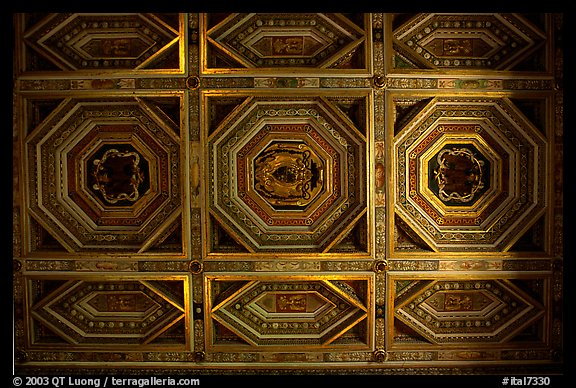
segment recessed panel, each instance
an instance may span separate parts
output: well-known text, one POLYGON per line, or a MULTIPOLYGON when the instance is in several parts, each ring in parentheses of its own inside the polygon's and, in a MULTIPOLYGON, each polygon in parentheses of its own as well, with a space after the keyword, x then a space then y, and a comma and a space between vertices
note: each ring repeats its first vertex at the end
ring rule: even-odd
POLYGON ((219 71, 226 68, 242 69, 258 71, 284 69, 289 68, 299 72, 308 69, 329 69, 333 71, 349 71, 365 69, 367 65, 365 44, 366 32, 362 15, 351 15, 323 13, 241 13, 231 14, 221 18, 208 14, 204 20, 206 30, 207 44, 203 53, 206 70, 219 71))
POLYGON ((545 163, 547 152, 547 142, 538 130, 506 99, 454 98, 437 97, 431 100, 401 127, 394 140, 395 192, 395 211, 433 250, 446 252, 467 250, 471 247, 484 251, 506 251, 521 235, 523 230, 540 216, 545 208, 545 163))
POLYGON ((154 240, 153 236, 174 222, 181 212, 182 195, 179 129, 170 121, 163 121, 163 116, 151 113, 153 108, 142 101, 125 99, 69 99, 55 110, 50 119, 38 126, 27 140, 29 155, 29 175, 35 177, 29 183, 32 194, 29 199, 31 213, 68 251, 77 252, 110 249, 137 252, 154 240))
POLYGON ((326 99, 311 97, 277 98, 253 96, 237 107, 208 138, 208 174, 216 183, 208 188, 209 211, 213 218, 251 252, 323 252, 339 241, 340 237, 366 210, 367 199, 366 170, 366 138, 339 108, 326 99))
MULTIPOLYGON (((416 343, 428 343, 445 346, 460 346, 464 344, 481 343, 492 346, 508 342, 516 336, 522 336, 525 329, 529 326, 539 327, 544 312, 542 303, 547 294, 546 281, 527 276, 522 280, 511 281, 506 279, 481 277, 466 279, 459 279, 457 274, 446 274, 438 279, 416 277, 409 280, 405 274, 396 273, 390 276, 391 282, 389 290, 393 293, 395 332, 393 346, 409 346, 416 343), (529 292, 525 292, 531 287, 537 287, 529 292)), ((543 339, 537 331, 530 341, 541 342, 543 339)))
MULTIPOLYGON (((49 14, 25 33, 25 42, 35 49, 31 57, 38 55, 63 71, 94 70, 104 71, 117 70, 133 70, 147 68, 180 68, 177 50, 180 34, 179 22, 149 14, 112 13, 108 14, 78 14, 56 13, 49 14)), ((32 67, 37 67, 42 61, 38 60, 32 67)))
POLYGON ((32 340, 33 344, 39 346, 50 343, 54 346, 80 349, 98 346, 111 349, 129 346, 135 349, 143 345, 159 345, 182 349, 187 343, 185 318, 189 312, 187 308, 188 304, 184 299, 185 289, 188 284, 186 280, 137 279, 99 280, 79 277, 54 279, 29 279, 30 297, 33 301, 30 311, 31 315, 31 326, 35 334, 32 340))
POLYGON ((414 15, 393 31, 397 67, 410 67, 457 70, 464 69, 510 69, 532 55, 541 45, 545 37, 541 30, 518 14, 499 14, 495 13, 475 14, 462 14, 423 13, 414 15))
POLYGON ((208 275, 206 286, 209 292, 210 308, 206 317, 208 348, 224 350, 238 347, 258 351, 308 349, 324 347, 345 348, 369 348, 371 340, 367 330, 372 325, 371 304, 372 281, 370 276, 329 276, 327 280, 318 276, 310 277, 262 276, 208 275))

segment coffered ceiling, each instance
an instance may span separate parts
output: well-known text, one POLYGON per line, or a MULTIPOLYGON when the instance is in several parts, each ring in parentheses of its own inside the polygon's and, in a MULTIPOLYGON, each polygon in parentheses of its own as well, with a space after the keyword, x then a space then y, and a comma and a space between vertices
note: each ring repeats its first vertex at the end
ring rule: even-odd
POLYGON ((562 14, 334 14, 330 13, 162 14, 21 14, 14 14, 13 248, 14 354, 16 373, 72 373, 92 371, 219 374, 224 373, 329 373, 336 370, 362 374, 463 373, 497 374, 506 371, 558 373, 563 366, 563 232, 563 77, 562 14))

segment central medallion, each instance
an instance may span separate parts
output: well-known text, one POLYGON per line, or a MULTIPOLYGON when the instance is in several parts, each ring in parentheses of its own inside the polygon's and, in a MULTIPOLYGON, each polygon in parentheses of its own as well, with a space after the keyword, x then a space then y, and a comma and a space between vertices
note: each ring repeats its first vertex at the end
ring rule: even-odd
POLYGON ((462 203, 470 202, 478 191, 485 186, 482 180, 484 161, 477 159, 472 151, 467 148, 455 148, 450 150, 446 149, 442 150, 437 156, 438 167, 435 171, 435 176, 439 189, 438 194, 442 200, 447 202, 452 201, 462 203))
POLYGON ((451 144, 442 149, 430 162, 430 168, 433 173, 432 176, 431 189, 445 205, 472 205, 488 189, 489 183, 489 174, 490 164, 472 144, 463 144, 461 145, 451 144))
POLYGON ((93 167, 92 174, 93 182, 92 187, 94 191, 99 192, 101 196, 108 204, 117 205, 123 205, 135 202, 140 196, 144 181, 147 180, 147 162, 141 158, 137 152, 127 145, 125 145, 126 150, 121 150, 114 148, 107 149, 102 156, 93 160, 93 167))
POLYGON ((272 206, 277 210, 286 209, 296 209, 308 205, 322 191, 323 179, 323 162, 306 143, 296 142, 275 142, 268 147, 254 159, 254 189, 272 206))

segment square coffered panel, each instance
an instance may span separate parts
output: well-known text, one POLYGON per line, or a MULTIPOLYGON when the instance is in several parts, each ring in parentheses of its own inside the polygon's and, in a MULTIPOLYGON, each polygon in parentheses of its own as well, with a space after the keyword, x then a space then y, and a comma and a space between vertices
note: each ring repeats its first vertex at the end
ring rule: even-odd
POLYGON ((28 101, 28 116, 32 118, 30 125, 38 124, 27 134, 25 150, 27 171, 29 223, 33 235, 29 247, 30 251, 93 252, 101 251, 141 253, 147 251, 183 254, 182 227, 183 177, 180 117, 171 113, 180 111, 183 96, 141 96, 136 98, 126 97, 77 98, 71 97, 59 100, 45 99, 28 101))
MULTIPOLYGON (((398 227, 413 235, 419 246, 425 249, 444 252, 473 250, 478 251, 504 252, 510 250, 545 213, 548 191, 545 176, 549 148, 545 132, 527 118, 509 98, 430 97, 414 99, 405 106, 412 113, 397 117, 394 129, 393 153, 395 218, 398 222, 398 227)), ((394 101, 396 109, 406 102, 399 98, 394 101)))
POLYGON ((207 188, 208 250, 215 253, 223 253, 237 250, 253 253, 322 253, 333 252, 363 254, 368 252, 368 177, 367 168, 370 121, 367 117, 372 102, 367 94, 343 93, 339 95, 328 94, 320 97, 308 94, 288 96, 264 94, 222 94, 207 91, 204 95, 206 110, 204 134, 206 143, 206 179, 215 183, 207 188))

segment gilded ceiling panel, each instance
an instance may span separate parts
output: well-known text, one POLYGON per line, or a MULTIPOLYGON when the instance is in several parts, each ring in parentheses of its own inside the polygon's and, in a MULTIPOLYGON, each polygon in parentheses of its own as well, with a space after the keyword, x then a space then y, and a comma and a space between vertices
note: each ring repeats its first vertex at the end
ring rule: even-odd
POLYGON ((508 280, 479 278, 461 279, 444 276, 407 278, 404 274, 390 274, 389 290, 393 305, 394 335, 390 339, 392 348, 409 348, 419 344, 430 344, 456 348, 464 344, 482 343, 486 347, 507 344, 520 339, 538 344, 544 342, 547 322, 544 306, 550 294, 549 278, 532 278, 508 280))
POLYGON ((329 98, 310 96, 237 96, 207 94, 205 102, 209 112, 206 131, 209 179, 215 183, 207 189, 209 215, 213 225, 209 248, 215 252, 226 252, 226 245, 220 236, 227 235, 247 251, 255 253, 268 252, 326 252, 342 243, 341 249, 354 249, 366 252, 366 227, 367 197, 367 173, 365 168, 367 148, 366 127, 368 121, 365 115, 368 102, 367 96, 340 96, 329 98), (348 235, 353 235, 351 244, 351 248, 345 248, 348 235))
POLYGON ((245 70, 270 71, 290 69, 296 72, 302 72, 308 69, 342 73, 367 70, 369 65, 368 50, 366 42, 368 38, 366 17, 360 14, 282 13, 271 14, 261 13, 228 14, 228 16, 207 14, 202 20, 206 35, 206 45, 203 51, 203 70, 208 73, 221 73, 225 71, 241 71, 245 70))
POLYGON ((152 70, 156 69, 181 71, 183 64, 178 54, 182 38, 182 19, 176 14, 125 14, 113 13, 91 14, 77 14, 59 13, 50 15, 37 22, 33 17, 25 17, 23 40, 26 45, 26 67, 28 71, 49 70, 74 71, 85 70, 115 71, 120 70, 152 70))
POLYGON ((434 251, 457 251, 468 250, 507 251, 543 213, 547 199, 545 162, 548 151, 545 136, 507 99, 437 97, 416 108, 414 116, 399 124, 394 141, 395 211, 418 235, 434 251))
MULTIPOLYGON (((179 110, 180 98, 142 97, 135 98, 67 98, 56 104, 46 116, 27 136, 26 145, 30 222, 38 225, 39 235, 29 243, 32 251, 43 251, 44 241, 53 240, 63 252, 86 252, 103 251, 140 253, 161 245, 168 235, 180 232, 183 195, 179 120, 171 118, 162 110, 174 104, 179 110)), ((32 101, 29 108, 33 113, 40 102, 32 101)))
POLYGON ((30 277, 28 281, 31 302, 28 326, 32 335, 31 348, 40 348, 47 345, 62 349, 136 349, 140 347, 151 346, 169 347, 185 351, 189 336, 185 318, 189 313, 189 304, 185 299, 187 279, 171 280, 148 278, 123 278, 111 280, 96 280, 84 277, 45 278, 30 277))
POLYGON ((373 285, 372 275, 356 276, 336 276, 328 274, 301 277, 271 276, 208 275, 206 287, 209 293, 205 321, 207 337, 207 349, 218 351, 287 351, 300 349, 304 347, 310 350, 341 349, 362 349, 366 351, 372 351, 373 304, 371 296, 373 285))
POLYGON ((14 356, 16 373, 36 375, 81 373, 190 374, 450 374, 556 374, 563 367, 563 19, 561 14, 455 13, 386 14, 382 13, 23 13, 14 15, 13 242, 14 356))
POLYGON ((393 32, 395 53, 394 62, 396 68, 440 69, 483 69, 508 70, 524 66, 539 66, 542 59, 540 50, 545 40, 545 34, 540 27, 541 19, 530 20, 516 14, 459 14, 423 13, 399 18, 393 32))

